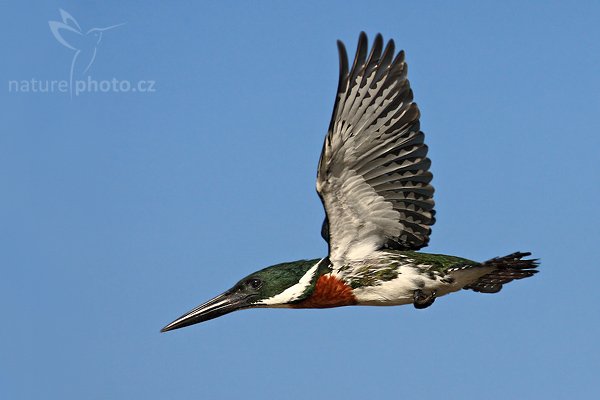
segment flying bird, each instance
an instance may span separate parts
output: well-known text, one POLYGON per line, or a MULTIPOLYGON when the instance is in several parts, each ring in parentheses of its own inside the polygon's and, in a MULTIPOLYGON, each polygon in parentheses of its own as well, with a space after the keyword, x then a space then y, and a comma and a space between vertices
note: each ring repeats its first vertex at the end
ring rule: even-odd
POLYGON ((429 307, 438 297, 464 289, 482 293, 497 293, 506 283, 535 275, 538 261, 524 258, 532 254, 520 252, 482 262, 478 262, 454 256, 419 252, 428 242, 435 219, 432 179, 428 150, 419 121, 420 113, 409 84, 404 52, 396 53, 393 39, 384 44, 382 36, 378 33, 369 53, 367 36, 363 31, 359 37, 355 58, 350 68, 344 43, 338 41, 340 65, 339 81, 333 113, 318 165, 316 189, 326 211, 321 233, 328 244, 328 255, 322 259, 303 260, 274 265, 255 272, 240 280, 230 289, 179 317, 160 331, 165 332, 216 318, 237 310, 253 308, 325 308, 356 305, 387 306, 411 304, 418 309, 429 307))

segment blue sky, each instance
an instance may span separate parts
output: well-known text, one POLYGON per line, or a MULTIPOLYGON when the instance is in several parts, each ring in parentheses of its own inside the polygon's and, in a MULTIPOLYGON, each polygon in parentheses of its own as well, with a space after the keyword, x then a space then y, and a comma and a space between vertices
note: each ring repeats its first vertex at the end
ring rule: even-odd
POLYGON ((201 399, 326 398, 567 398, 600 396, 597 380, 600 328, 598 308, 600 159, 600 5, 596 2, 355 2, 132 2, 47 1, 4 4, 0 40, 4 55, 0 64, 2 123, 0 135, 0 261, 4 278, 0 280, 0 397, 7 399, 201 399), (343 39, 352 53, 361 29, 372 38, 378 31, 406 50, 410 76, 432 160, 438 217, 428 251, 484 260, 519 250, 532 252, 543 261, 539 276, 506 286, 497 296, 463 292, 442 298, 425 311, 410 307, 243 311, 182 330, 160 334, 160 327, 257 269, 280 262, 324 256, 326 247, 319 234, 323 213, 314 189, 316 165, 333 104, 338 69, 335 39, 343 39), (74 52, 53 37, 48 21, 61 21, 60 8, 68 12, 84 30, 126 24, 104 32, 89 70, 79 77, 96 81, 154 82, 152 91, 64 93, 10 90, 9 81, 68 81, 74 52))

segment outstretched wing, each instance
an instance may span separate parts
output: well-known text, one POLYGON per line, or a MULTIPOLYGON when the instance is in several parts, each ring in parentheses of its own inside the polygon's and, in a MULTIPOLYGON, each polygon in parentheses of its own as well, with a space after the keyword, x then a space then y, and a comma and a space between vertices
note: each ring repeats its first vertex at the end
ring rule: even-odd
POLYGON ((407 67, 402 50, 396 56, 394 43, 391 39, 383 50, 383 37, 378 34, 369 55, 366 33, 361 32, 353 65, 349 72, 347 54, 343 43, 338 41, 340 60, 340 76, 333 114, 318 166, 317 189, 326 213, 322 234, 329 245, 329 256, 334 264, 360 259, 375 251, 386 248, 416 250, 427 245, 434 220, 433 188, 430 184, 433 175, 429 172, 430 161, 427 157, 428 148, 424 143, 424 134, 420 131, 418 106, 413 102, 413 94, 407 79, 407 67))

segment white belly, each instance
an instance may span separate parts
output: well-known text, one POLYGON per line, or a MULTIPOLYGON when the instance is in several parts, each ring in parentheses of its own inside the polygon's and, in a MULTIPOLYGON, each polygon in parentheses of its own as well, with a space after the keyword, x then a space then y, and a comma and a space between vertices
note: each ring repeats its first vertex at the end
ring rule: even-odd
POLYGON ((414 294, 415 290, 419 289, 428 294, 435 290, 438 297, 460 290, 466 285, 472 282, 482 275, 482 271, 462 271, 458 273, 453 273, 454 282, 450 283, 442 280, 439 276, 431 277, 427 274, 423 274, 420 269, 410 266, 404 266, 400 268, 398 277, 386 282, 381 282, 377 285, 353 289, 353 292, 359 305, 376 305, 376 306, 412 304, 414 300, 414 294))

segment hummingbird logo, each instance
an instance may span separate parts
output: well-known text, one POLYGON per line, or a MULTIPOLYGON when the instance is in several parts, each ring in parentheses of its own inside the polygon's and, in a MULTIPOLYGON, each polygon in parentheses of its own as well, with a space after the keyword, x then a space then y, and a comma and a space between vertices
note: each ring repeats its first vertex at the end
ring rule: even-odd
POLYGON ((104 32, 118 27, 124 25, 123 23, 102 28, 92 28, 84 32, 74 17, 63 9, 59 9, 62 21, 48 21, 50 29, 57 41, 74 52, 73 58, 71 64, 69 78, 69 85, 71 96, 72 94, 74 76, 81 76, 87 73, 94 61, 100 44, 103 37, 104 32))

